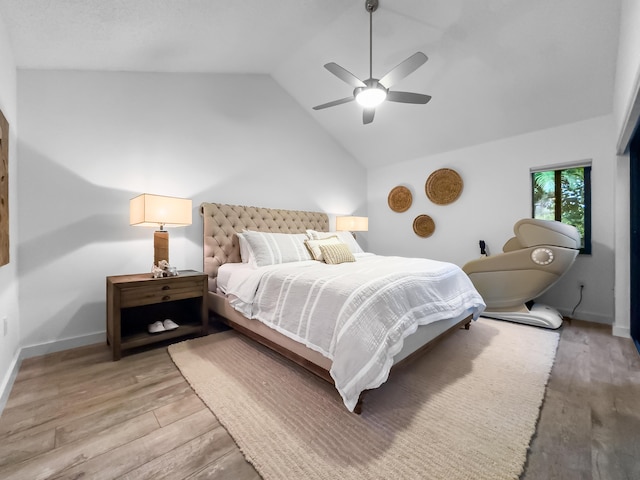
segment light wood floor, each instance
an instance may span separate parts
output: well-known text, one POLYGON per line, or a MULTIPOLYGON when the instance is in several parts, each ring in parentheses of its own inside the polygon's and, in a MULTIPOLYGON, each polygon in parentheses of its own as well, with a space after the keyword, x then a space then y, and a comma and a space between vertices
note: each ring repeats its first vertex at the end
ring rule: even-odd
MULTIPOLYGON (((120 362, 112 362, 106 345, 96 345, 24 360, 0 422, 0 478, 5 479, 140 479, 255 479, 259 477, 215 417, 196 396, 173 364, 164 347, 125 356, 120 362)), ((575 321, 563 327, 560 345, 523 479, 601 480, 640 479, 640 357, 629 339, 612 338, 608 328, 575 321)))

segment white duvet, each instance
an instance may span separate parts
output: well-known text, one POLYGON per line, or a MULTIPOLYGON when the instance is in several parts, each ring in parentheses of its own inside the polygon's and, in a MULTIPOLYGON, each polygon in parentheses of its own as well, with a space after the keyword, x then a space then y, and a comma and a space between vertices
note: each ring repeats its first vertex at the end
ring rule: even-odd
POLYGON ((414 332, 421 325, 469 314, 476 320, 486 306, 465 273, 457 265, 425 259, 381 256, 361 253, 356 262, 330 265, 315 261, 305 261, 248 269, 237 275, 230 274, 225 290, 232 306, 246 317, 260 321, 289 337, 324 355, 332 360, 331 374, 347 408, 353 412, 361 391, 378 387, 386 381, 395 355, 402 349, 403 339, 414 332))

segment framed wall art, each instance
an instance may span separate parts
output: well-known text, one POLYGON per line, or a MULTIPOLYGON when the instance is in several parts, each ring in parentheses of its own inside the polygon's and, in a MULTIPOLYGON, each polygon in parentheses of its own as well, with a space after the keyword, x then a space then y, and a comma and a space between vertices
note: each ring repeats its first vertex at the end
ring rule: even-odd
POLYGON ((0 110, 0 267, 9 263, 9 126, 8 122, 0 110))

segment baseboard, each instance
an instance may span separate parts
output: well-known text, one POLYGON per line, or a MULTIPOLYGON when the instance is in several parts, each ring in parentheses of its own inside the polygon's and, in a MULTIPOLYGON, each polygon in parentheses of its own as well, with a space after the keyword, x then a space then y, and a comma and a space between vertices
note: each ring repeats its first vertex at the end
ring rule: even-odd
POLYGON ((20 349, 15 355, 5 376, 5 377, 0 385, 0 415, 1 415, 7 402, 12 388, 20 367, 22 360, 20 356, 20 349))
POLYGON ((89 345, 106 341, 106 335, 105 331, 101 331, 81 336, 62 339, 35 345, 25 346, 21 348, 21 359, 24 359, 70 349, 89 345))
POLYGON ((22 361, 25 359, 65 350, 98 343, 105 342, 106 336, 105 330, 81 336, 57 340, 40 344, 21 347, 16 354, 5 377, 0 385, 0 416, 3 411, 8 399, 15 380, 18 374, 22 361))
POLYGON ((631 338, 630 332, 630 328, 629 327, 625 327, 615 326, 615 324, 612 328, 612 333, 614 336, 626 338, 631 338))
POLYGON ((573 318, 579 320, 595 323, 607 325, 613 325, 613 318, 609 317, 604 317, 600 315, 588 313, 589 312, 576 312, 572 317, 571 312, 563 309, 558 309, 564 317, 573 318))

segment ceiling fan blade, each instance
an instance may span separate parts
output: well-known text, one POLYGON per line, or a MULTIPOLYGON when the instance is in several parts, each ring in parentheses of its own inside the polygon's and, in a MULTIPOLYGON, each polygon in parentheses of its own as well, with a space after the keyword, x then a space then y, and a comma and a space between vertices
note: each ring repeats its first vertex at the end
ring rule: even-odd
POLYGON ((327 103, 316 106, 313 107, 314 110, 318 110, 338 105, 342 104, 347 103, 354 100, 354 96, 349 96, 351 97, 346 97, 341 99, 332 101, 327 103))
POLYGON ((337 64, 333 62, 324 65, 325 68, 342 80, 348 84, 354 87, 366 87, 366 84, 350 72, 345 69, 337 64))
POLYGON ((389 91, 387 94, 386 100, 394 102, 404 103, 419 104, 425 104, 431 100, 432 96, 408 92, 393 91, 389 91))
POLYGON ((367 109, 365 108, 363 112, 363 124, 368 124, 373 122, 375 112, 375 108, 371 108, 367 109))
POLYGON ((389 88, 396 83, 410 74, 427 61, 428 57, 422 52, 417 52, 405 60, 395 67, 379 80, 386 88, 389 88))

